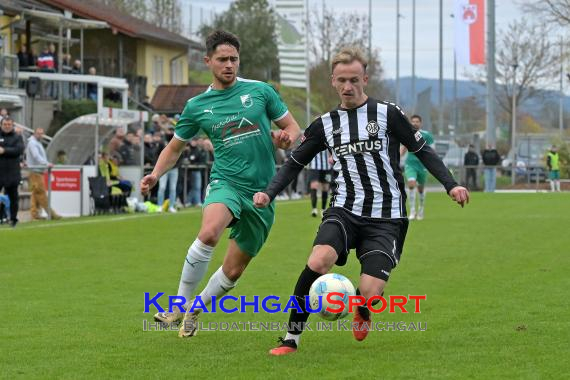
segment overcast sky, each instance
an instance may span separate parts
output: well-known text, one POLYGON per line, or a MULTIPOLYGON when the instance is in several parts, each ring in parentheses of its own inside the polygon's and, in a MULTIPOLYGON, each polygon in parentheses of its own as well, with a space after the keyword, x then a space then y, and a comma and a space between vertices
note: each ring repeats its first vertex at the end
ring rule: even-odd
MULTIPOLYGON (((416 0, 416 73, 417 77, 439 78, 439 0, 416 0)), ((372 44, 374 48, 379 48, 386 78, 395 78, 396 72, 396 0, 372 0, 372 44)), ((400 21, 400 77, 411 76, 412 16, 412 0, 400 0, 400 13, 403 17, 400 21)), ((453 78, 453 20, 450 16, 453 11, 454 0, 443 0, 443 13, 444 17, 443 30, 443 70, 445 78, 453 78)), ((221 12, 228 9, 231 0, 181 0, 184 16, 187 21, 191 4, 193 11, 193 24, 195 29, 200 20, 200 8, 202 8, 202 18, 206 21, 216 12, 221 12)), ((497 33, 511 22, 524 16, 519 7, 521 0, 496 0, 496 29, 497 33)), ((368 10, 368 0, 326 0, 326 6, 338 12, 359 12, 367 14, 368 10)), ((309 8, 322 7, 322 0, 309 0, 309 8)), ((458 77, 463 78, 466 68, 458 67, 458 77)))

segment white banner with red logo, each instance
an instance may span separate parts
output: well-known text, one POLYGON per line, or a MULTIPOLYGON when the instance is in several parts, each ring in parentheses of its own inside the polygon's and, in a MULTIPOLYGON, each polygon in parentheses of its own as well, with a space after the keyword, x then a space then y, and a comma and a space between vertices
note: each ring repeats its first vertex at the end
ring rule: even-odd
POLYGON ((461 65, 468 65, 485 64, 486 57, 485 54, 485 0, 456 0, 454 13, 455 23, 455 51, 457 63, 461 65))
MULTIPOLYGON (((51 187, 52 191, 66 191, 79 192, 81 189, 81 172, 78 170, 51 170, 51 187)), ((46 172, 44 175, 44 180, 45 188, 48 189, 48 176, 46 172)))

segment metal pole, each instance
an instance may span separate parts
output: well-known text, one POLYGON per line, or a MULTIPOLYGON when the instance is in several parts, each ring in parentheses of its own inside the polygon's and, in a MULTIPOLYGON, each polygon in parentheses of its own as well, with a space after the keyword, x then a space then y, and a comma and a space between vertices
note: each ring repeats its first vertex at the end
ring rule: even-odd
POLYGON ((442 0, 439 0, 439 99, 438 128, 441 135, 445 130, 444 126, 443 107, 443 70, 443 5, 442 0))
POLYGON ((309 13, 308 0, 305 0, 305 14, 306 18, 305 33, 305 45, 306 60, 305 64, 306 80, 306 107, 307 127, 311 122, 311 111, 310 88, 310 79, 309 56, 309 13))
POLYGON ((83 198, 84 194, 83 177, 83 166, 81 166, 80 169, 80 216, 83 216, 83 198))
POLYGON ((416 14, 415 9, 416 11, 416 0, 412 0, 412 85, 411 93, 412 97, 412 106, 413 112, 415 112, 416 102, 416 86, 415 79, 416 81, 415 74, 415 32, 416 14))
POLYGON ((495 0, 487 0, 487 25, 488 29, 487 40, 487 88, 486 109, 487 113, 486 118, 486 136, 487 144, 495 148, 496 141, 495 120, 495 39, 495 0))
POLYGON ((558 119, 558 127, 560 130, 560 135, 562 138, 562 132, 564 132, 564 58, 563 60, 564 54, 564 38, 560 35, 560 99, 558 119))
POLYGON ((396 26, 396 104, 399 104, 400 100, 400 75, 399 71, 400 59, 400 0, 397 0, 396 9, 397 9, 396 26))
POLYGON ((454 76, 453 89, 454 103, 453 101, 454 107, 454 125, 456 133, 460 132, 459 131, 458 122, 459 111, 458 109, 457 90, 457 64, 456 55, 454 51, 454 76))
POLYGON ((118 56, 119 54, 118 61, 118 73, 120 78, 123 78, 124 74, 123 70, 124 62, 124 56, 123 39, 122 34, 118 34, 118 56))
POLYGON ((99 112, 96 117, 95 132, 95 137, 94 156, 94 163, 96 170, 97 171, 98 171, 98 167, 99 161, 98 163, 99 157, 98 158, 99 138, 99 112))
POLYGON ((52 169, 49 165, 48 167, 48 210, 46 210, 47 214, 47 220, 51 220, 51 201, 52 187, 51 182, 52 184, 51 177, 51 171, 52 169))
POLYGON ((188 166, 186 165, 184 165, 184 171, 183 190, 183 203, 185 208, 188 203, 187 196, 188 189, 187 188, 187 182, 188 166))
POLYGON ((83 28, 81 29, 80 30, 80 55, 81 69, 81 73, 85 72, 84 67, 84 32, 83 28))
MULTIPOLYGON (((60 23, 58 34, 58 62, 56 62, 58 68, 57 72, 61 74, 62 73, 63 65, 63 28, 60 23)), ((58 93, 57 94, 58 110, 62 110, 63 87, 63 82, 59 81, 57 83, 57 89, 58 93)))
MULTIPOLYGON (((145 174, 144 171, 144 158, 145 150, 144 137, 145 133, 144 128, 144 123, 142 119, 142 114, 141 112, 141 117, 139 123, 139 127, 141 132, 140 141, 140 166, 141 174, 140 178, 143 178, 145 174)), ((140 198, 141 202, 144 202, 144 197, 140 193, 140 198)))
POLYGON ((368 59, 371 60, 372 58, 372 52, 371 54, 372 46, 372 0, 369 0, 368 8, 368 59))
POLYGON ((516 151, 516 71, 518 66, 516 63, 512 65, 513 69, 512 98, 512 133, 511 150, 513 153, 513 157, 511 175, 511 180, 513 186, 516 181, 515 171, 516 167, 517 158, 516 151))
POLYGON ((189 36, 192 36, 192 4, 190 4, 189 7, 189 36))

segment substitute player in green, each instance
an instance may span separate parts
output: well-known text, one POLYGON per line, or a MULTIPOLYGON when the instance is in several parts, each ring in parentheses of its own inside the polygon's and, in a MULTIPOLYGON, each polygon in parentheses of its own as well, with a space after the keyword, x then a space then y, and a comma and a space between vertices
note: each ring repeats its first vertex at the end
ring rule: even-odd
POLYGON ((275 90, 267 83, 238 78, 240 41, 233 34, 222 31, 215 31, 207 37, 205 61, 213 75, 213 82, 207 91, 189 100, 176 126, 175 136, 162 152, 152 173, 141 180, 141 190, 145 195, 157 183, 158 179, 176 163, 188 140, 201 130, 209 137, 214 147, 214 162, 203 208, 202 224, 197 237, 189 249, 184 264, 177 294, 187 300, 185 314, 178 310, 155 314, 155 320, 166 323, 184 321, 180 328, 179 337, 189 337, 195 335, 199 310, 191 311, 191 298, 206 272, 214 250, 225 228, 231 228, 229 247, 222 265, 210 278, 205 288, 200 294, 201 299, 207 306, 213 296, 220 297, 233 288, 252 258, 256 256, 267 238, 274 221, 274 206, 264 209, 255 208, 252 202, 253 194, 264 189, 275 174, 274 147, 286 149, 300 136, 300 128, 275 90), (271 120, 281 129, 275 133, 271 134, 271 120))
POLYGON ((547 155, 547 167, 549 171, 549 175, 551 190, 553 192, 557 191, 559 192, 561 191, 560 184, 560 177, 559 154, 556 145, 552 145, 547 155))
MULTIPOLYGON (((407 181, 409 192, 409 206, 410 204, 409 219, 411 220, 415 219, 422 220, 424 217, 425 195, 426 197, 425 185, 427 178, 427 170, 414 153, 408 152, 405 165, 405 174, 407 181), (416 188, 419 195, 419 205, 417 215, 416 212, 416 188)), ((432 134, 422 129, 422 118, 417 114, 412 116, 410 120, 413 127, 421 136, 425 140, 427 145, 433 148, 434 140, 432 134)), ((402 146, 401 151, 401 155, 406 152, 406 148, 402 146)))

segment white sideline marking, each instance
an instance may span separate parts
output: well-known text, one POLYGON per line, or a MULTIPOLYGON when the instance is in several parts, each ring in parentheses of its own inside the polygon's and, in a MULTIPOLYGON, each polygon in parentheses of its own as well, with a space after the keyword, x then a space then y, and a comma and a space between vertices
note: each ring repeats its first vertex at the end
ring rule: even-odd
MULTIPOLYGON (((101 223, 115 222, 139 218, 165 216, 182 215, 194 214, 202 211, 201 207, 196 209, 186 210, 176 213, 156 213, 148 214, 142 213, 110 217, 106 217, 94 219, 84 220, 82 219, 88 217, 83 217, 79 220, 43 222, 45 224, 35 224, 35 222, 27 222, 18 224, 16 228, 4 227, 6 228, 0 228, 0 232, 7 231, 14 231, 28 229, 51 228, 70 226, 101 223)), ((304 199, 298 199, 300 200, 276 201, 279 205, 299 203, 301 201, 307 201, 304 199)), ((90 216, 87 218, 94 218, 97 216, 90 216)), ((72 218, 76 220, 80 218, 72 218)))

